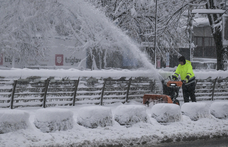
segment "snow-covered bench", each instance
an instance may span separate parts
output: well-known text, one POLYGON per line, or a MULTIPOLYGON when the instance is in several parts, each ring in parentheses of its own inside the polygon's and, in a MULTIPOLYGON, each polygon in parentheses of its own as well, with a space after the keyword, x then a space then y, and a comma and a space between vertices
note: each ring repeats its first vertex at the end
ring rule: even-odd
POLYGON ((85 127, 92 128, 97 128, 99 126, 101 127, 112 126, 113 122, 112 113, 111 108, 106 107, 102 106, 88 106, 90 107, 86 107, 79 109, 77 116, 77 123, 85 127))
POLYGON ((16 131, 20 129, 26 129, 28 127, 29 123, 29 114, 27 112, 20 110, 15 110, 3 109, 5 110, 0 110, 0 134, 16 131))
POLYGON ((58 131, 63 131, 74 128, 73 127, 73 122, 74 124, 73 118, 73 114, 70 110, 58 108, 47 108, 43 109, 40 109, 36 111, 35 118, 34 122, 35 126, 43 132, 46 133, 58 131))
POLYGON ((146 107, 142 105, 122 105, 118 106, 115 110, 114 117, 115 121, 116 121, 121 125, 132 125, 139 122, 147 122, 148 118, 146 111, 146 107))
POLYGON ((167 103, 160 103, 155 105, 154 105, 151 110, 151 116, 157 120, 157 122, 162 123, 167 123, 180 121, 182 118, 181 112, 180 110, 180 106, 175 104, 167 103))
POLYGON ((185 103, 181 106, 181 110, 182 114, 188 116, 191 120, 196 121, 201 118, 208 118, 210 117, 208 105, 207 107, 206 103, 200 102, 196 102, 198 103, 192 102, 194 103, 185 103))
POLYGON ((222 102, 215 102, 211 104, 210 110, 210 114, 217 118, 222 119, 227 119, 228 117, 228 102, 224 101, 222 102))

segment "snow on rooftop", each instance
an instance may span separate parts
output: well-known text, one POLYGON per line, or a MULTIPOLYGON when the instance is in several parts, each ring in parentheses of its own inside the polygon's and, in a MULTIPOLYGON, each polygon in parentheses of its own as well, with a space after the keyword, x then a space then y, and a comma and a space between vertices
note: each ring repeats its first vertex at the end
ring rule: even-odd
POLYGON ((192 12, 194 14, 223 14, 225 11, 226 10, 218 9, 193 9, 192 12))
POLYGON ((209 26, 210 25, 209 22, 208 18, 204 17, 200 17, 198 18, 194 18, 193 23, 194 26, 199 27, 209 26))

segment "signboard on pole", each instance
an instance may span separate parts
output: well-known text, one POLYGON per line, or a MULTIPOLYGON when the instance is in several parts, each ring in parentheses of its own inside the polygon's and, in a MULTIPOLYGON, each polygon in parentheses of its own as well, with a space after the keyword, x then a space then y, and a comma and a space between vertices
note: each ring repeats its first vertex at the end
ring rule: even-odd
POLYGON ((0 54, 0 65, 3 65, 3 54, 0 54))
POLYGON ((169 52, 166 52, 166 67, 169 67, 170 62, 169 64, 170 61, 168 60, 170 60, 169 57, 169 52))
POLYGON ((228 46, 228 15, 225 15, 224 13, 222 21, 223 25, 222 36, 223 41, 222 39, 223 43, 223 46, 228 46))

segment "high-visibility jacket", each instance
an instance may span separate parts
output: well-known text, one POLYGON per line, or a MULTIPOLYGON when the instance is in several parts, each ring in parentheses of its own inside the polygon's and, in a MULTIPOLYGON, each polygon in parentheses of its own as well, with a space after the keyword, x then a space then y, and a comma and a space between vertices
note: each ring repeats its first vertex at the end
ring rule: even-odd
POLYGON ((195 78, 195 75, 194 75, 191 63, 189 60, 186 60, 186 63, 183 65, 179 64, 174 74, 177 78, 180 74, 181 80, 185 80, 188 75, 189 77, 189 81, 194 78, 195 78))

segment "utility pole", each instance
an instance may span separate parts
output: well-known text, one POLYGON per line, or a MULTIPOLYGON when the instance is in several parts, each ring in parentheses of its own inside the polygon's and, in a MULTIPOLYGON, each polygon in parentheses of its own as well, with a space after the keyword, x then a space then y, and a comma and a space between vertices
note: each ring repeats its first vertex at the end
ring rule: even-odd
POLYGON ((154 54, 155 60, 154 58, 155 62, 155 69, 157 65, 156 64, 156 49, 157 43, 156 45, 157 39, 157 0, 156 0, 156 4, 155 13, 155 32, 154 45, 154 54))
POLYGON ((191 11, 192 7, 191 9, 192 5, 190 3, 188 6, 188 26, 189 40, 189 46, 190 60, 191 62, 193 60, 193 56, 192 45, 192 28, 193 30, 192 26, 193 28, 192 23, 192 16, 191 11))

